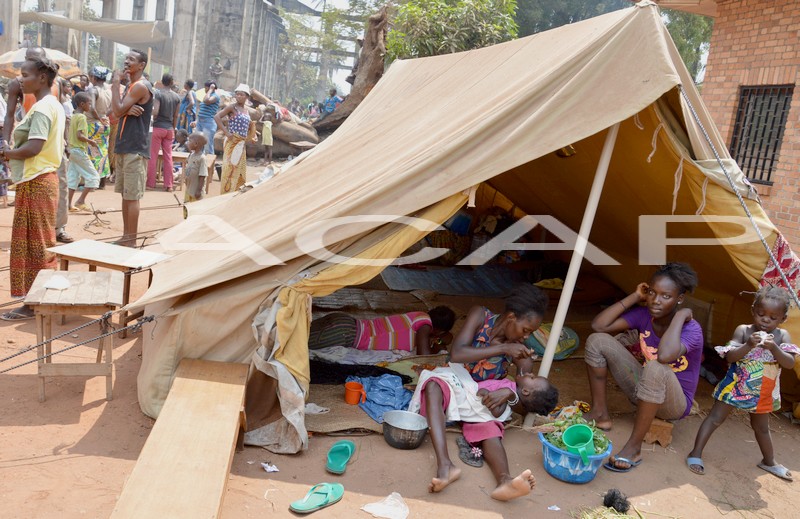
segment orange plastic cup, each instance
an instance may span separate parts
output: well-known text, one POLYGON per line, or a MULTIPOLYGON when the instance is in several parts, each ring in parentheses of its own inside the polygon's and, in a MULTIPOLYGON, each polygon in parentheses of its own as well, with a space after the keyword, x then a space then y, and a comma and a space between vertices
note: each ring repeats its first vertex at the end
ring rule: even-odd
POLYGON ((345 383, 345 403, 352 405, 357 405, 359 402, 364 403, 366 400, 366 393, 361 383, 353 381, 345 383))

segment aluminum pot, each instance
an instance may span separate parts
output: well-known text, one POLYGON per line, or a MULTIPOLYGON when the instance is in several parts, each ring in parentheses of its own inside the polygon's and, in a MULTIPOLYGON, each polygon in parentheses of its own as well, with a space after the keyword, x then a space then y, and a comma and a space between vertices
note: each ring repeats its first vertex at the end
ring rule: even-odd
POLYGON ((383 435, 387 443, 391 446, 400 449, 415 449, 423 443, 428 427, 427 421, 423 416, 407 411, 394 410, 384 413, 383 418, 383 435))

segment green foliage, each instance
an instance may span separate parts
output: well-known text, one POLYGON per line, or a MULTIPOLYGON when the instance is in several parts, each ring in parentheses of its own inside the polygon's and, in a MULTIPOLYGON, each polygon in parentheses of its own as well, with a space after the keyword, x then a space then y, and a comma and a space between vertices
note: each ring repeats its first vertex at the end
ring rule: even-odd
MULTIPOLYGON (((108 66, 100 59, 100 39, 92 34, 88 34, 89 40, 87 60, 88 62, 86 65, 87 69, 95 65, 108 66)), ((82 8, 82 19, 91 21, 99 19, 99 17, 95 11, 91 8, 89 0, 84 0, 82 8)))
POLYGON ((517 5, 517 0, 412 0, 399 7, 391 29, 387 36, 387 51, 390 59, 422 57, 456 52, 479 48, 514 39, 517 35, 517 25, 514 20, 514 15, 517 5))
POLYGON ((605 452, 608 447, 609 440, 603 431, 596 427, 595 421, 587 422, 582 416, 582 412, 578 412, 572 416, 552 423, 551 425, 557 427, 555 431, 545 434, 545 439, 557 448, 567 451, 568 449, 564 443, 562 438, 564 431, 573 425, 582 424, 589 426, 592 430, 595 450, 595 454, 601 454, 605 452))
POLYGON ((517 0, 518 6, 516 14, 516 22, 519 27, 519 36, 526 36, 604 14, 624 8, 630 7, 634 4, 627 0, 517 0))
POLYGON ((284 79, 283 93, 289 98, 295 97, 304 102, 315 99, 323 92, 334 86, 331 79, 335 66, 343 64, 346 58, 345 53, 353 50, 355 40, 364 30, 368 15, 375 10, 376 0, 350 0, 348 9, 340 9, 326 5, 323 10, 318 4, 313 8, 322 10, 322 15, 318 17, 296 14, 280 9, 286 30, 285 36, 282 40, 284 79))
POLYGON ((701 57, 708 52, 713 25, 713 18, 669 9, 663 9, 662 14, 669 32, 687 68, 695 81, 704 68, 701 57))

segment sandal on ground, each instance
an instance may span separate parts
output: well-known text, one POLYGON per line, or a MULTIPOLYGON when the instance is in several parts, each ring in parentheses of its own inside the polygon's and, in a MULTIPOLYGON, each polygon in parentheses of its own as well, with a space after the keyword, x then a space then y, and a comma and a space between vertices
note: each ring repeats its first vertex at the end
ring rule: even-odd
POLYGON ((688 467, 690 471, 698 475, 705 475, 704 469, 705 471, 704 464, 701 458, 697 457, 687 457, 686 462, 688 467), (700 468, 694 468, 698 466, 700 468))
POLYGON ((9 312, 0 315, 0 319, 6 321, 21 321, 34 319, 35 315, 32 314, 30 315, 23 313, 18 312, 19 309, 16 309, 9 312))
POLYGON ((340 475, 345 473, 348 464, 355 450, 355 443, 349 440, 342 440, 333 444, 329 450, 327 456, 326 470, 334 474, 340 475))
POLYGON ((633 461, 629 459, 622 457, 616 456, 612 456, 609 461, 604 464, 603 467, 613 472, 620 472, 622 473, 631 471, 634 468, 641 464, 642 460, 633 461), (628 464, 628 467, 619 467, 616 465, 618 462, 628 464))
POLYGON ((479 468, 483 466, 484 462, 482 452, 480 448, 471 446, 463 436, 459 436, 456 441, 459 451, 459 459, 467 465, 479 468))
POLYGON ((84 203, 85 204, 76 204, 75 206, 79 211, 92 212, 92 210, 89 206, 84 203))
POLYGON ((69 207, 68 210, 69 213, 76 213, 80 212, 80 209, 76 208, 78 207, 72 206, 74 207, 69 207))
POLYGON ((56 241, 62 243, 70 243, 74 242, 74 238, 73 238, 65 231, 61 231, 57 233, 56 237, 56 241))
POLYGON ((793 481, 793 477, 790 471, 784 466, 780 464, 776 464, 771 466, 760 462, 757 466, 762 469, 782 479, 789 481, 793 481))
POLYGON ((311 513, 336 503, 342 499, 344 491, 343 485, 336 483, 320 483, 311 488, 303 499, 291 503, 289 509, 297 514, 304 514, 311 513))

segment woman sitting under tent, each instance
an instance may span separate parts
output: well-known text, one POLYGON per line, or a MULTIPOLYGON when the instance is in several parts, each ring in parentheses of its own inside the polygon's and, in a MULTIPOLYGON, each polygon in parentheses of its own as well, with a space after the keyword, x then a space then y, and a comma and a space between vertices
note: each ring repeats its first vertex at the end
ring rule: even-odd
POLYGON ((533 368, 532 351, 522 343, 541 325, 548 303, 548 296, 538 287, 528 284, 520 284, 515 287, 510 296, 506 297, 504 313, 494 314, 487 308, 480 306, 471 307, 464 325, 454 340, 450 358, 451 362, 463 363, 475 381, 506 378, 511 362, 516 365, 518 375, 531 373, 533 368))
POLYGON ((313 350, 333 346, 342 346, 355 348, 361 350, 389 350, 412 351, 419 355, 435 354, 444 349, 452 340, 451 330, 455 320, 455 315, 452 309, 445 306, 439 306, 427 312, 410 312, 371 319, 358 319, 344 312, 334 312, 312 322, 310 327, 309 348, 313 350))
POLYGON ((586 359, 592 402, 591 411, 583 417, 595 421, 598 428, 609 430, 612 424, 606 401, 606 384, 609 371, 625 394, 637 407, 633 430, 624 447, 603 466, 609 470, 617 472, 628 472, 641 463, 641 444, 655 417, 669 420, 683 418, 689 414, 698 382, 703 344, 702 326, 693 318, 691 309, 681 307, 687 292, 692 292, 697 285, 697 275, 689 265, 684 263, 668 263, 657 270, 648 283, 639 283, 635 291, 598 314, 592 323, 593 334, 586 340, 586 359))

